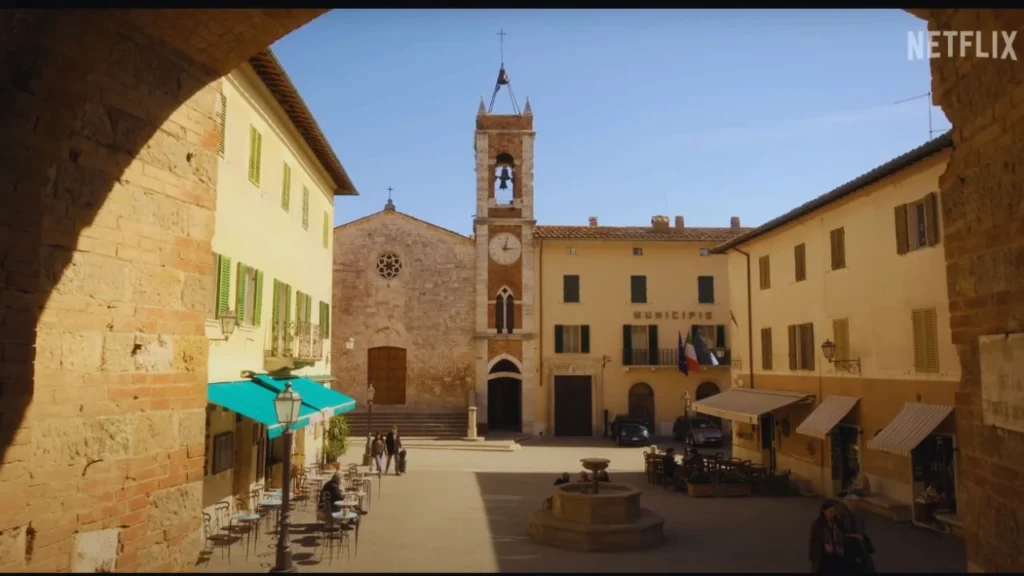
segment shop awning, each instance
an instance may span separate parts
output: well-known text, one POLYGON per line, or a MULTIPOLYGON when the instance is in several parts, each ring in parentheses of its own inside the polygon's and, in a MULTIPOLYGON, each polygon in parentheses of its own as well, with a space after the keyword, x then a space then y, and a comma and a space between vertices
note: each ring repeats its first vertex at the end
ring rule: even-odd
POLYGON ((256 375, 255 378, 260 382, 278 391, 283 390, 286 383, 291 383, 293 389, 302 397, 303 403, 308 405, 320 414, 312 418, 311 422, 317 422, 325 418, 352 411, 355 407, 355 400, 309 379, 304 377, 291 376, 291 377, 276 378, 266 375, 256 375))
POLYGON ((901 410, 891 423, 868 442, 868 448, 897 455, 906 456, 937 428, 954 410, 953 406, 916 403, 909 402, 904 404, 901 410))
POLYGON ((821 439, 825 439, 835 426, 852 410, 860 399, 856 397, 840 396, 828 396, 815 409, 796 429, 796 433, 821 439))
POLYGON ((697 412, 741 422, 756 424, 761 416, 783 407, 801 402, 813 398, 812 395, 794 392, 760 389, 731 389, 696 402, 692 405, 697 412))
MULTIPOLYGON (((275 438, 283 433, 283 427, 278 421, 274 401, 279 392, 263 383, 250 380, 232 382, 210 383, 207 387, 209 402, 240 414, 266 426, 269 438, 275 438)), ((293 431, 299 429, 311 423, 311 419, 319 413, 304 402, 300 408, 299 421, 292 426, 293 431)))

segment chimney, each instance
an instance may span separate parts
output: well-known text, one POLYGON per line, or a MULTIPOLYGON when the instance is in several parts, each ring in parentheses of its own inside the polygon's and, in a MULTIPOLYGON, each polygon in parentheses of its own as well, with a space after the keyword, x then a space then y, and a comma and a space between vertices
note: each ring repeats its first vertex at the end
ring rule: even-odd
POLYGON ((739 229, 740 227, 740 218, 735 216, 733 216, 730 220, 730 227, 733 229, 739 229))
POLYGON ((651 218, 652 228, 657 231, 666 231, 670 229, 668 217, 663 215, 656 215, 651 218))
POLYGON ((675 228, 680 230, 684 228, 684 217, 680 215, 676 215, 678 216, 675 216, 675 228))
POLYGON ((589 217, 589 225, 590 227, 594 227, 598 226, 598 218, 594 216, 590 216, 592 217, 589 217))

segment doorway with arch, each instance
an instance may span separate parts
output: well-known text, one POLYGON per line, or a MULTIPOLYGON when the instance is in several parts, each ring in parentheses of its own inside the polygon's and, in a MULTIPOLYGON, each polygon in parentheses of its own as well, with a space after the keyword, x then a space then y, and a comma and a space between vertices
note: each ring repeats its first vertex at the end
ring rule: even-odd
POLYGON ((651 434, 653 435, 657 433, 655 427, 655 397, 653 389, 649 384, 642 382, 638 382, 631 387, 628 393, 628 413, 630 418, 641 420, 646 423, 651 434))

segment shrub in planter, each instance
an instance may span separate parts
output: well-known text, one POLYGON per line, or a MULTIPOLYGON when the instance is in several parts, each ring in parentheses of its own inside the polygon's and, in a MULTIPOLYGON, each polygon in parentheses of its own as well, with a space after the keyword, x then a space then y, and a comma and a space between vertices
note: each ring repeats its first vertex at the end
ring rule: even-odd
POLYGON ((729 471, 722 474, 721 483, 730 485, 749 484, 751 479, 745 475, 736 471, 729 471))
POLYGON ((712 478, 708 473, 700 472, 688 477, 686 485, 687 494, 692 497, 709 497, 715 495, 715 486, 712 482, 712 478))
POLYGON ((349 429, 348 424, 344 416, 337 415, 330 418, 328 422, 328 426, 324 436, 325 444, 323 454, 324 452, 325 467, 330 467, 337 468, 337 462, 338 458, 347 452, 349 445, 349 429))

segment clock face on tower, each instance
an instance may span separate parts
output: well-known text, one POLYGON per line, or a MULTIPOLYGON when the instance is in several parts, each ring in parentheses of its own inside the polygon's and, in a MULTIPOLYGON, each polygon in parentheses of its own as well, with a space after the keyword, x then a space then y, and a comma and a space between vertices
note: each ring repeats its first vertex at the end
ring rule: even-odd
POLYGON ((519 239, 512 234, 506 232, 502 232, 494 235, 490 240, 489 245, 489 254, 491 259, 498 264, 503 265, 510 265, 516 262, 520 258, 521 252, 521 244, 519 239))

